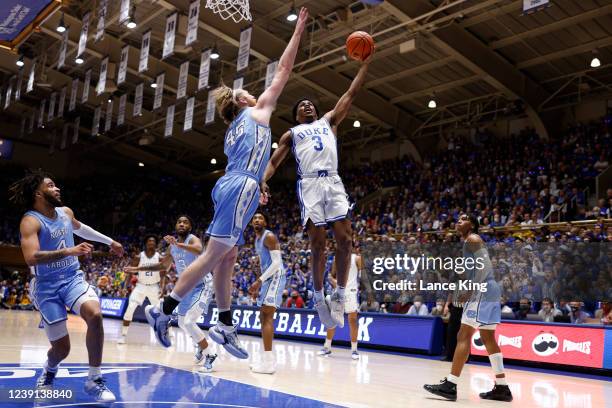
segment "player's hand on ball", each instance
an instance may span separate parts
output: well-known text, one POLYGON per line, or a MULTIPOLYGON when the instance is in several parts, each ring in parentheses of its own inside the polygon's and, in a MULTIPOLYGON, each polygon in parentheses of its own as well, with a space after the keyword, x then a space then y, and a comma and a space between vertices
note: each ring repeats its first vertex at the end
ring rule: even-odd
POLYGON ((68 251, 69 255, 76 256, 80 256, 84 255, 89 254, 93 251, 93 245, 90 244, 86 242, 84 242, 74 247, 68 249, 68 251))
POLYGON ((372 49, 371 53, 369 55, 362 63, 363 64, 369 64, 372 60, 376 50, 376 46, 373 46, 372 49))
POLYGON ((261 280, 258 279, 249 287, 248 292, 254 300, 255 299, 256 299, 259 294, 260 289, 262 284, 261 280))
POLYGON ((119 257, 123 255, 124 251, 124 250, 121 244, 115 241, 113 241, 110 246, 110 252, 115 255, 119 257))

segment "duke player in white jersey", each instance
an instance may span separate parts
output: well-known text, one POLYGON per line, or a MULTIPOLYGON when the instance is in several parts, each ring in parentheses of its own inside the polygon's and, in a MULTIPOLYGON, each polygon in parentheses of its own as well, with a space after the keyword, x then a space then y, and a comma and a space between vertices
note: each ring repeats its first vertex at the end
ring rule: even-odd
POLYGON ((99 402, 109 403, 115 401, 115 396, 107 387, 101 373, 101 366, 104 337, 103 322, 98 297, 93 289, 85 280, 78 260, 79 256, 90 254, 93 248, 91 244, 84 242, 75 246, 73 234, 86 240, 103 243, 109 246, 112 253, 121 256, 124 250, 120 244, 76 219, 72 210, 63 206, 59 189, 48 174, 36 170, 9 187, 11 201, 27 210, 20 223, 21 246, 26 263, 30 266, 34 276, 30 283, 30 293, 34 303, 41 314, 45 331, 51 344, 42 374, 37 381, 37 388, 42 389, 52 388, 60 362, 68 356, 70 349, 70 341, 66 325, 67 316, 66 307, 82 317, 87 324, 86 345, 89 357, 89 372, 85 385, 85 391, 99 402))
MULTIPOLYGON (((208 373, 212 371, 212 365, 218 355, 209 353, 208 344, 204 333, 197 324, 197 320, 204 314, 208 312, 208 307, 213 295, 212 273, 208 273, 200 283, 194 287, 178 306, 178 325, 197 345, 195 356, 195 364, 204 362, 199 371, 208 373)), ((168 235, 164 237, 165 242, 170 246, 169 250, 158 262, 142 266, 126 268, 126 272, 136 272, 140 273, 144 271, 151 272, 167 271, 174 261, 177 277, 180 277, 186 268, 198 258, 203 252, 203 246, 201 240, 191 233, 193 226, 191 218, 186 215, 180 215, 177 220, 175 227, 176 236, 168 235)))
POLYGON ((257 298, 257 303, 260 308, 260 316, 262 336, 264 347, 264 352, 261 360, 250 367, 254 373, 273 374, 276 369, 276 364, 272 349, 272 345, 274 334, 274 315, 282 300, 282 294, 286 285, 286 275, 283 267, 281 250, 279 242, 275 234, 267 228, 267 219, 263 213, 258 212, 253 216, 252 224, 256 234, 255 248, 260 260, 261 276, 249 287, 249 293, 253 298, 257 298))
MULTIPOLYGON (((358 315, 359 307, 358 294, 360 283, 361 273, 363 266, 361 256, 356 253, 357 248, 354 248, 354 252, 351 255, 349 274, 346 287, 346 292, 344 306, 344 310, 348 317, 350 331, 351 347, 351 358, 355 360, 359 360, 359 354, 357 349, 358 343, 358 315)), ((332 341, 335 334, 335 328, 327 329, 327 336, 323 347, 317 354, 321 356, 328 356, 332 354, 331 347, 332 341)), ((336 266, 335 262, 332 266, 331 276, 328 279, 334 288, 337 286, 336 273, 336 266)))
POLYGON ((504 370, 502 353, 495 339, 495 330, 501 319, 501 290, 494 278, 492 264, 484 242, 478 234, 479 222, 475 216, 465 214, 461 214, 456 225, 456 229, 464 244, 463 249, 463 258, 472 260, 471 265, 482 265, 482 267, 477 266, 468 271, 466 279, 479 284, 486 284, 486 292, 473 291, 464 307, 450 374, 438 384, 424 385, 425 389, 431 393, 453 401, 457 400, 457 383, 462 370, 469 356, 471 339, 477 329, 489 355, 489 359, 495 375, 495 385, 491 391, 480 393, 480 398, 489 400, 512 401, 512 394, 506 382, 504 370))
POLYGON ((158 241, 156 236, 150 235, 145 238, 145 250, 141 252, 133 258, 132 263, 138 267, 128 267, 123 271, 127 274, 137 273, 138 280, 136 285, 129 296, 128 305, 123 317, 123 323, 121 336, 117 344, 125 344, 129 328, 133 318, 134 313, 137 307, 142 305, 147 297, 151 305, 157 305, 162 294, 163 282, 159 270, 150 270, 145 267, 159 264, 161 256, 157 250, 158 241))
POLYGON ((218 112, 229 126, 224 139, 224 151, 228 159, 225 175, 218 180, 212 192, 215 211, 213 220, 206 233, 211 236, 205 253, 194 261, 181 275, 172 293, 164 299, 159 308, 153 307, 146 308, 145 313, 161 344, 167 347, 171 344, 168 335, 168 323, 173 310, 209 272, 213 272, 215 297, 219 312, 219 323, 208 331, 210 338, 222 345, 232 355, 241 359, 248 359, 248 353, 239 342, 232 319, 231 302, 232 276, 239 246, 244 243, 243 234, 257 208, 260 197, 259 185, 270 156, 271 141, 270 118, 276 106, 276 102, 288 80, 293 67, 299 44, 308 16, 307 9, 301 8, 294 33, 278 63, 277 69, 271 84, 258 99, 243 89, 234 90, 224 85, 214 91, 218 112))
POLYGON ((279 147, 275 150, 265 171, 261 189, 266 198, 269 194, 269 189, 266 183, 272 176, 291 150, 296 158, 298 178, 297 188, 303 226, 307 229, 312 253, 312 262, 315 304, 320 320, 328 329, 344 325, 344 299, 351 255, 352 230, 349 215, 350 206, 347 195, 338 171, 337 136, 338 127, 348 113, 352 103, 365 80, 369 64, 374 52, 364 61, 348 90, 337 102, 334 109, 319 118, 319 111, 309 99, 302 99, 295 104, 293 111, 293 118, 298 124, 280 137, 279 147), (326 225, 331 225, 336 241, 337 250, 335 259, 338 285, 331 297, 331 302, 326 301, 324 291, 326 232, 326 225))

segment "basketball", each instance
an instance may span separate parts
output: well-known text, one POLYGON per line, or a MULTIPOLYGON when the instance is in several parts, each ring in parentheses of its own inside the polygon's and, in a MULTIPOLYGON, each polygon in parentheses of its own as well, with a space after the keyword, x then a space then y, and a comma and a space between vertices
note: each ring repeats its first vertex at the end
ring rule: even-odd
POLYGON ((362 31, 356 31, 349 35, 346 41, 347 52, 350 58, 358 61, 362 61, 368 58, 373 51, 374 47, 374 41, 370 35, 366 32, 362 31))

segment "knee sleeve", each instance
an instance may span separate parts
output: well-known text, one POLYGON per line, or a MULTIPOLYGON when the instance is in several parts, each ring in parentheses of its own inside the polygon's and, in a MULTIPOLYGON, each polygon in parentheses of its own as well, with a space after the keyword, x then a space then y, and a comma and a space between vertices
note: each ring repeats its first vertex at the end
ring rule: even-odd
POLYGON ((132 321, 134 312, 138 306, 138 304, 139 303, 130 301, 123 317, 123 320, 128 321, 132 321))
POLYGON ((68 335, 66 320, 64 320, 50 325, 45 322, 43 322, 44 329, 49 341, 55 341, 60 339, 68 335))
POLYGON ((185 316, 179 316, 178 323, 179 327, 187 334, 191 337, 194 342, 199 343, 205 338, 203 331, 194 323, 185 323, 185 316))

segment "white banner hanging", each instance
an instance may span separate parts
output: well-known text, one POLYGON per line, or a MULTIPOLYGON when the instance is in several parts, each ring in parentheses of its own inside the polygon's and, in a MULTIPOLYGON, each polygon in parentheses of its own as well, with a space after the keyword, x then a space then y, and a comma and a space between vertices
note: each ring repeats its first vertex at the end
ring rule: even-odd
POLYGON ((70 96, 69 105, 68 111, 70 112, 74 110, 76 106, 76 102, 78 90, 79 80, 80 79, 76 78, 72 80, 71 88, 71 92, 70 96))
POLYGON ((57 94, 56 92, 53 92, 50 97, 49 109, 48 114, 48 121, 50 122, 54 119, 55 115, 55 110, 57 94))
POLYGON ((265 83, 265 89, 267 89, 271 84, 275 74, 278 64, 278 60, 271 62, 267 65, 265 83))
POLYGON ((65 86, 61 89, 60 94, 58 108, 57 113, 57 117, 63 117, 64 114, 65 102, 67 91, 67 87, 65 86))
POLYGON ((190 3, 189 9, 189 14, 187 34, 185 42, 185 45, 188 46, 196 41, 198 28, 200 7, 200 0, 195 0, 190 3))
POLYGON ((96 93, 98 96, 105 92, 107 75, 108 65, 109 58, 107 57, 102 60, 100 68, 99 80, 96 89, 96 93))
POLYGON ((105 118, 105 122, 104 131, 105 133, 109 131, 111 129, 112 123, 113 102, 113 100, 109 99, 107 103, 106 113, 105 118))
POLYGON ((130 5, 130 0, 121 0, 120 9, 119 24, 123 24, 129 19, 130 5))
POLYGON ((148 68, 148 61, 150 45, 151 31, 152 30, 148 30, 148 31, 144 33, 142 39, 140 52, 139 69, 139 73, 146 71, 148 68))
POLYGON ((82 26, 78 44, 77 57, 79 57, 85 50, 88 37, 88 32, 90 21, 91 13, 89 12, 83 17, 82 22, 82 26))
POLYGON ((44 115, 46 108, 46 100, 41 101, 41 102, 38 120, 38 128, 39 128, 43 127, 44 115))
POLYGON ((97 16, 98 17, 96 34, 95 35, 95 40, 96 42, 103 38, 104 34, 105 24, 105 18, 107 11, 107 4, 108 0, 99 0, 99 4, 97 16))
POLYGON ((207 103, 207 107, 205 119, 205 124, 209 124, 214 122, 215 112, 215 98, 213 92, 209 92, 208 94, 207 103))
POLYGON ((90 69, 86 71, 83 87, 82 99, 81 101, 82 103, 86 103, 88 101, 90 84, 91 84, 91 69, 90 69))
POLYGON ((33 61, 30 70, 27 83, 26 89, 26 93, 28 93, 32 91, 34 87, 35 72, 36 66, 36 61, 33 61))
POLYGON ((199 74, 198 83, 198 90, 204 89, 208 86, 209 82, 210 68, 210 62, 211 48, 202 52, 201 57, 199 74))
POLYGON ((117 122, 117 126, 120 126, 124 124, 126 108, 127 96, 127 94, 124 94, 120 96, 119 100, 119 104, 117 122))
POLYGON ((15 90, 15 101, 19 101, 21 98, 21 91, 23 83, 23 69, 20 69, 18 75, 17 84, 15 90))
POLYGON ((242 89, 244 78, 243 76, 235 78, 235 79, 233 83, 233 90, 242 89))
POLYGON ((237 63, 237 71, 239 72, 248 67, 249 62, 250 46, 251 39, 252 27, 249 27, 241 31, 239 49, 237 63))
POLYGON ((155 110, 161 107, 163 99, 163 93, 165 77, 165 73, 162 73, 157 76, 156 81, 156 85, 154 99, 153 110, 155 110))
POLYGON ((80 116, 76 118, 74 123, 73 132, 72 144, 76 144, 78 142, 80 126, 80 116))
POLYGON ((166 122, 164 134, 165 137, 169 137, 172 136, 175 108, 174 104, 167 106, 166 121, 166 122))
POLYGON ((185 98, 186 94, 187 86, 187 81, 189 69, 189 61, 185 61, 187 62, 182 63, 180 67, 179 78, 177 92, 177 99, 185 98))
POLYGON ((175 39, 176 29, 176 23, 178 14, 176 12, 166 18, 166 24, 163 49, 162 55, 162 59, 164 59, 172 54, 174 50, 175 39))
POLYGON ((62 131, 62 137, 60 147, 61 150, 65 150, 66 149, 68 133, 68 123, 64 123, 62 131))
POLYGON ((101 106, 97 106, 94 111, 93 121, 92 126, 92 136, 97 136, 99 133, 99 127, 101 115, 101 106))
POLYGON ((129 54, 129 45, 127 45, 122 48, 121 53, 121 57, 120 61, 118 74, 117 79, 117 83, 118 85, 124 82, 125 82, 126 78, 127 69, 129 54))
POLYGON ((58 69, 63 67, 65 65, 65 61, 67 49, 68 41, 69 29, 66 29, 62 35, 62 39, 60 47, 59 55, 58 60, 58 69))
POLYGON ((142 109, 143 95, 144 83, 141 83, 136 86, 135 93, 134 105, 133 112, 133 117, 142 115, 142 109))
POLYGON ((191 97, 187 99, 186 105, 185 118, 184 122, 183 131, 187 131, 192 129, 193 125, 193 119, 195 103, 195 97, 191 97))

